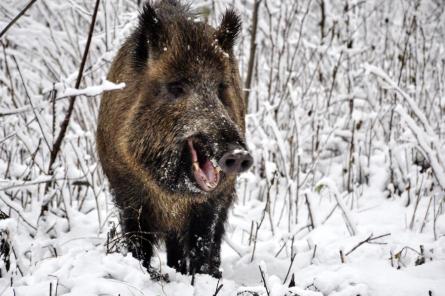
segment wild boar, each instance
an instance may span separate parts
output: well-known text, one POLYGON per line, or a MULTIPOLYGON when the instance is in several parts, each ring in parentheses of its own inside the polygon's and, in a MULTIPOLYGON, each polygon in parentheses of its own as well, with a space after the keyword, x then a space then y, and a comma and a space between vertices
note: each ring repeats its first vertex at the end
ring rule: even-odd
POLYGON ((237 62, 232 50, 241 26, 240 18, 231 8, 225 12, 218 29, 196 19, 197 15, 186 5, 174 0, 165 0, 154 3, 146 2, 140 14, 137 26, 117 53, 109 72, 108 79, 116 83, 125 82, 126 86, 123 90, 104 93, 101 101, 97 132, 97 148, 102 167, 109 181, 115 202, 120 211, 121 225, 131 251, 149 270, 154 245, 161 241, 165 241, 167 253, 167 264, 184 273, 206 273, 220 278, 220 248, 228 209, 234 201, 236 176, 250 168, 253 160, 247 149, 245 139, 245 110, 237 62))

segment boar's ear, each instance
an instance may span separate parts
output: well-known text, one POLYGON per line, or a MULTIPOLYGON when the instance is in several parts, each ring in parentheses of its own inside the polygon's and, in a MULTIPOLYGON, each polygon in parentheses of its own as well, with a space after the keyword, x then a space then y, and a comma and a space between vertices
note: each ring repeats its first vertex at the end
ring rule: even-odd
POLYGON ((219 44, 223 50, 230 51, 233 47, 237 37, 240 32, 241 26, 241 20, 239 15, 232 9, 228 9, 223 16, 221 23, 216 33, 216 38, 219 44))
POLYGON ((139 17, 139 28, 142 29, 145 34, 148 43, 150 47, 160 47, 161 38, 163 34, 163 29, 162 24, 155 11, 151 5, 149 0, 144 5, 139 17))
POLYGON ((146 65, 148 58, 149 52, 158 52, 161 45, 163 33, 163 26, 154 9, 150 4, 150 1, 147 1, 144 5, 142 10, 140 13, 138 23, 135 34, 135 39, 134 41, 136 44, 134 55, 135 64, 138 68, 142 68, 146 65))

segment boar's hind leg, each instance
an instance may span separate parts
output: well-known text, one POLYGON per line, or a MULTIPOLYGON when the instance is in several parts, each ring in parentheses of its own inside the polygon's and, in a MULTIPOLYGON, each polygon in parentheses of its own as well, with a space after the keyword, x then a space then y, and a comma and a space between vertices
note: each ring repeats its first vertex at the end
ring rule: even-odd
POLYGON ((220 251, 221 239, 224 232, 224 225, 227 209, 221 206, 214 201, 209 201, 209 202, 201 205, 194 209, 193 215, 189 231, 189 241, 190 273, 206 273, 218 278, 222 276, 219 270, 220 262, 220 251))

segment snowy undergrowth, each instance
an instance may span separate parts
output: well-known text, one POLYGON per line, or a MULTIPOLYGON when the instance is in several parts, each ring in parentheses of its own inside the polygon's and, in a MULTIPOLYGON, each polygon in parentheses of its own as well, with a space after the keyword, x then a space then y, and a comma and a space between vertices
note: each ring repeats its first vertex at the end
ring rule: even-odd
MULTIPOLYGON (((169 275, 170 282, 154 281, 131 255, 115 251, 120 239, 116 214, 106 182, 97 162, 94 138, 100 91, 123 87, 111 84, 104 79, 116 50, 131 30, 136 19, 136 1, 102 1, 81 89, 72 90, 83 51, 94 3, 71 1, 63 2, 40 0, 1 39, 0 69, 0 225, 1 232, 0 295, 257 295, 344 296, 445 295, 445 217, 443 213, 445 176, 445 119, 444 4, 439 1, 280 1, 264 0, 260 3, 256 57, 247 119, 247 137, 256 164, 250 172, 241 176, 238 183, 238 200, 230 212, 222 253, 223 279, 219 281, 206 275, 186 276, 166 267, 164 246, 160 246, 151 264, 169 275), (78 95, 66 138, 51 173, 48 167, 52 147, 67 107, 67 96, 78 95)), ((235 4, 245 24, 237 50, 242 77, 246 78, 250 49, 250 29, 253 1, 241 1, 235 4)), ((194 6, 205 11, 209 22, 216 25, 219 13, 233 1, 198 1, 194 6)), ((27 0, 0 2, 0 29, 27 4, 27 0)))

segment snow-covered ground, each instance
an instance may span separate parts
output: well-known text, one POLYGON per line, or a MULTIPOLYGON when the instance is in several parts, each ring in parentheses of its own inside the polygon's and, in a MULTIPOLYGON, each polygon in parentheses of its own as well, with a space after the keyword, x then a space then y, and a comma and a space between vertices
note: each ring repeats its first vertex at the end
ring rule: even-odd
MULTIPOLYGON (((187 276, 167 267, 164 247, 160 245, 151 264, 169 276, 169 282, 152 280, 139 262, 120 248, 117 214, 96 156, 94 138, 99 97, 101 91, 123 87, 105 81, 107 70, 118 46, 131 30, 136 19, 136 0, 102 1, 81 90, 73 89, 95 2, 42 0, 37 2, 0 40, 0 210, 7 218, 0 220, 2 237, 0 252, 0 295, 80 295, 175 295, 370 296, 445 296, 445 61, 445 5, 440 1, 281 1, 263 0, 260 5, 257 56, 247 118, 247 132, 249 147, 255 159, 254 167, 238 179, 238 199, 230 212, 222 252, 223 279, 218 280, 206 275, 187 276), (49 155, 67 107, 67 96, 79 95, 66 137, 52 176, 48 175, 49 155)), ((234 2, 244 21, 243 33, 237 48, 242 76, 246 75, 250 49, 250 28, 253 1, 234 2)), ((0 3, 0 30, 4 27, 29 1, 6 0, 0 3)), ((233 1, 197 1, 193 7, 207 11, 209 21, 216 25, 220 12, 233 1)))
MULTIPOLYGON (((70 218, 70 231, 58 221, 59 235, 51 240, 45 233, 37 233, 31 241, 22 233, 10 233, 10 238, 17 246, 30 249, 27 266, 25 276, 14 276, 11 288, 9 275, 1 279, 2 295, 51 295, 76 295, 213 295, 219 285, 223 285, 218 295, 267 295, 261 278, 260 267, 263 272, 270 295, 392 295, 445 295, 445 218, 442 214, 437 221, 437 239, 434 238, 431 219, 424 219, 428 206, 428 199, 422 199, 418 205, 412 231, 409 227, 413 212, 402 199, 389 199, 383 189, 386 170, 384 157, 375 156, 375 165, 370 173, 370 185, 363 188, 358 196, 353 210, 349 210, 352 197, 344 197, 349 217, 354 225, 357 234, 352 236, 345 223, 345 218, 328 188, 322 189, 320 193, 307 192, 311 205, 315 228, 308 226, 307 209, 301 201, 300 223, 291 225, 290 232, 285 221, 278 222, 282 204, 278 203, 263 220, 265 203, 253 199, 245 202, 239 200, 231 212, 228 225, 228 232, 222 253, 223 280, 219 281, 207 275, 196 275, 194 287, 191 276, 185 276, 166 266, 165 253, 161 246, 152 264, 169 275, 170 282, 154 281, 135 258, 119 253, 107 253, 113 242, 107 239, 106 232, 98 233, 99 228, 97 214, 93 211, 87 213, 73 212, 70 218), (256 224, 252 232, 251 224, 264 220, 256 236, 256 224), (288 288, 292 276, 297 287, 288 288), (369 243, 358 244, 369 239, 369 243)), ((18 230, 17 221, 9 218, 0 224, 3 229, 18 230)), ((248 185, 252 191, 258 182, 252 177, 248 185)))

